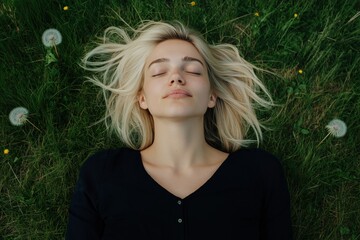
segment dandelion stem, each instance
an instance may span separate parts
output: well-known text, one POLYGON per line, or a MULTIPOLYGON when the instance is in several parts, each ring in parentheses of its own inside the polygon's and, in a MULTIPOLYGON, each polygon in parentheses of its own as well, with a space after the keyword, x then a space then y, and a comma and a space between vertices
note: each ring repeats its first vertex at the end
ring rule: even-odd
POLYGON ((56 45, 57 44, 53 43, 53 46, 55 50, 55 52, 58 58, 59 58, 59 56, 56 45))
POLYGON ((331 133, 330 131, 324 138, 316 147, 319 147, 317 146, 321 145, 322 142, 326 140, 331 133))
POLYGON ((25 120, 28 122, 35 128, 40 132, 41 132, 41 130, 35 126, 32 122, 27 119, 25 120))

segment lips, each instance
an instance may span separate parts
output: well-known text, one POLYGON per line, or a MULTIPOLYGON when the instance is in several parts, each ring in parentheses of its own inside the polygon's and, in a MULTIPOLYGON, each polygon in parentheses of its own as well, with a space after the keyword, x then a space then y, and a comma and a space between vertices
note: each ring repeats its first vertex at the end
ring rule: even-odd
POLYGON ((164 98, 171 97, 177 97, 186 96, 191 97, 191 94, 185 90, 181 89, 177 89, 175 90, 169 91, 164 97, 164 98))

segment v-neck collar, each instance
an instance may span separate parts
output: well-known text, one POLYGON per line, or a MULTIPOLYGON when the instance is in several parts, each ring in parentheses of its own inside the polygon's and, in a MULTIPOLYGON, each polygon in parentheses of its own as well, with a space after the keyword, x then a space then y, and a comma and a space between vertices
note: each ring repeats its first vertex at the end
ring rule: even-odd
POLYGON ((142 160, 140 151, 137 151, 137 157, 136 159, 139 166, 144 176, 149 182, 149 183, 153 185, 169 196, 170 196, 177 199, 185 200, 197 194, 207 187, 211 182, 215 181, 218 176, 223 171, 222 169, 227 165, 228 165, 232 157, 232 153, 229 153, 229 154, 226 158, 219 166, 211 176, 198 188, 194 191, 183 198, 177 196, 172 193, 156 181, 146 170, 142 160))

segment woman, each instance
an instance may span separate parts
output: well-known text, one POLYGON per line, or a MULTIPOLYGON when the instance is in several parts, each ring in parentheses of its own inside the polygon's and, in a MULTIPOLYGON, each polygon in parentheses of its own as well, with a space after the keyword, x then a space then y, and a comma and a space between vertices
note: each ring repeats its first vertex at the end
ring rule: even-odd
POLYGON ((105 119, 108 128, 115 130, 127 147, 102 151, 89 158, 82 167, 70 208, 67 239, 272 239, 276 240, 291 239, 291 226, 288 189, 281 165, 275 157, 263 150, 244 148, 251 141, 243 139, 249 127, 253 129, 259 142, 262 136, 259 122, 254 111, 254 103, 267 108, 272 104, 270 96, 264 86, 254 73, 254 67, 239 56, 238 50, 232 45, 227 44, 213 45, 207 44, 201 35, 177 22, 169 23, 148 21, 135 30, 133 36, 129 36, 124 30, 112 27, 106 31, 104 42, 88 53, 84 59, 84 68, 99 74, 89 79, 103 89, 107 108, 105 119), (258 95, 256 89, 261 89, 269 99, 263 99, 258 95))

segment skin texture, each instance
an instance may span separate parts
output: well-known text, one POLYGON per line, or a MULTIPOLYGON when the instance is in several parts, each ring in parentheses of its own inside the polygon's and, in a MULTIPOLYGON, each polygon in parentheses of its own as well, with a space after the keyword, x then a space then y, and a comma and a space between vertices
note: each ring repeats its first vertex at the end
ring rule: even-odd
POLYGON ((208 78, 206 65, 204 60, 197 50, 191 43, 181 40, 167 40, 158 44, 148 58, 145 66, 143 87, 139 94, 139 103, 141 108, 150 112, 154 121, 154 143, 146 149, 141 151, 141 155, 144 167, 151 177, 168 191, 179 197, 184 198, 200 187, 211 177, 228 155, 208 145, 205 140, 203 123, 204 115, 208 108, 214 107, 216 103, 216 97, 211 90, 210 82, 208 78))
POLYGON ((149 109, 154 119, 159 118, 181 118, 202 117, 205 113, 207 109, 215 106, 216 98, 210 91, 210 84, 207 73, 205 62, 194 46, 190 43, 180 40, 167 40, 157 45, 148 59, 146 65, 143 90, 140 96, 140 106, 144 109, 149 109))

